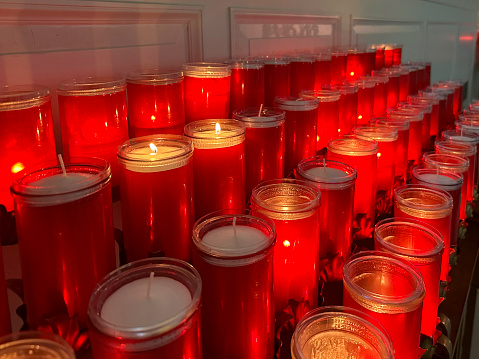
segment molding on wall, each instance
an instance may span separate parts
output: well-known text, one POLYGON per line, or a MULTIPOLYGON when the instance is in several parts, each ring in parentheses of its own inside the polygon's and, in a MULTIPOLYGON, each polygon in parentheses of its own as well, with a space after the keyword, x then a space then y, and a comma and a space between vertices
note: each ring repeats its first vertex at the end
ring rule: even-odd
POLYGON ((358 36, 360 35, 375 34, 395 34, 417 32, 422 33, 424 30, 424 22, 422 21, 401 20, 397 19, 375 18, 356 17, 352 16, 350 18, 350 44, 352 45, 357 44, 358 36))
POLYGON ((467 4, 457 4, 457 0, 422 0, 420 1, 428 2, 445 6, 459 9, 464 10, 472 10, 476 11, 476 8, 473 6, 467 6, 467 4))
POLYGON ((299 14, 287 12, 280 12, 269 10, 262 10, 238 8, 230 7, 231 53, 231 57, 242 57, 254 55, 255 48, 273 43, 279 45, 283 45, 282 49, 286 52, 290 52, 296 50, 302 50, 302 46, 319 48, 323 46, 321 40, 329 43, 328 47, 335 46, 340 44, 341 27, 341 17, 333 15, 299 14))

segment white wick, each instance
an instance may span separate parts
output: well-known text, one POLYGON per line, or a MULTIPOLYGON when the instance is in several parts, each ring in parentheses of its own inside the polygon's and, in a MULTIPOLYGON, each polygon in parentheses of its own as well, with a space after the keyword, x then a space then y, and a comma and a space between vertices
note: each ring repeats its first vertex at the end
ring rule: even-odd
POLYGON ((260 107, 258 114, 258 117, 261 117, 263 108, 263 104, 261 104, 260 107))
POLYGON ((150 296, 150 291, 152 283, 154 276, 154 272, 151 272, 150 274, 148 283, 147 288, 147 298, 151 297, 150 296))
POLYGON ((61 154, 58 154, 58 158, 60 163, 61 169, 62 167, 63 176, 67 177, 67 174, 64 162, 61 154))
POLYGON ((323 172, 327 171, 325 170, 326 168, 326 161, 324 157, 323 158, 322 160, 323 164, 323 172))

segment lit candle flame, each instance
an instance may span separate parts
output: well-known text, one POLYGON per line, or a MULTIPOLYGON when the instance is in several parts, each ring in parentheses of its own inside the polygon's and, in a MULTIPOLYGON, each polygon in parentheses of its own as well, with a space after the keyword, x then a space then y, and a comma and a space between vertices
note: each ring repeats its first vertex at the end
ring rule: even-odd
POLYGON ((150 143, 149 146, 152 152, 151 155, 152 153, 152 155, 157 153, 158 151, 157 146, 156 146, 152 143, 150 143))
POLYGON ((25 166, 24 165, 23 163, 19 162, 15 163, 11 168, 11 173, 15 174, 23 170, 25 166))
POLYGON ((354 76, 356 74, 354 72, 350 72, 350 76, 354 76))
POLYGON ((220 134, 221 132, 221 127, 219 123, 216 123, 215 130, 215 134, 220 134))
POLYGON ((286 247, 290 247, 290 242, 288 240, 284 240, 283 243, 284 246, 286 247))
POLYGON ((377 158, 380 158, 381 157, 381 153, 379 151, 377 154, 377 158))

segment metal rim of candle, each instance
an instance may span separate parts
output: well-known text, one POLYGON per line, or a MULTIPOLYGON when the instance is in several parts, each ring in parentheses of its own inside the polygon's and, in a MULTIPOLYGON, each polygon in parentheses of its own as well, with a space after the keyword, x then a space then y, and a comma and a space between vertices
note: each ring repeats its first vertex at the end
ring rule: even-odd
POLYGON ((177 72, 164 72, 158 69, 147 69, 145 70, 141 70, 129 72, 126 76, 126 80, 127 84, 152 85, 167 85, 172 84, 179 83, 183 81, 183 74, 181 71, 177 72))
POLYGON ((111 169, 108 162, 100 158, 78 157, 74 157, 65 162, 66 173, 83 173, 92 175, 82 181, 75 182, 75 188, 73 191, 70 185, 60 186, 61 185, 40 187, 33 186, 29 183, 51 176, 64 174, 58 161, 50 161, 44 162, 28 167, 14 175, 13 183, 10 190, 15 201, 35 206, 48 206, 70 202, 86 197, 99 191, 110 182, 111 176, 111 169))
POLYGON ((21 332, 17 332, 1 337, 0 338, 0 357, 29 358, 42 357, 54 359, 75 359, 75 353, 68 343, 59 336, 52 333, 36 331, 25 331, 21 332))
POLYGON ((182 71, 183 69, 183 75, 185 76, 197 78, 219 78, 230 77, 231 73, 231 66, 225 64, 219 63, 198 62, 189 63, 183 64, 182 71))
POLYGON ((91 295, 87 314, 93 326, 102 333, 114 338, 121 338, 138 339, 131 343, 124 343, 123 347, 127 351, 139 351, 147 350, 150 345, 155 348, 168 344, 184 333, 182 325, 199 309, 202 289, 202 282, 199 272, 191 265, 181 260, 164 257, 159 257, 139 260, 125 265, 113 271, 103 278, 96 286, 91 295), (151 272, 155 272, 155 277, 168 277, 179 281, 189 289, 192 299, 189 305, 178 313, 172 313, 172 317, 162 322, 150 326, 130 328, 116 325, 108 322, 101 317, 101 308, 108 297, 122 286, 138 279, 150 277, 151 272), (148 343, 141 342, 151 339, 155 339, 148 343))
POLYGON ((291 344, 291 352, 293 359, 305 359, 310 358, 304 354, 303 349, 308 340, 320 333, 326 331, 330 332, 335 331, 342 335, 346 332, 351 334, 367 342, 379 355, 381 359, 394 359, 394 350, 391 338, 382 325, 372 317, 358 310, 351 308, 340 306, 326 306, 311 310, 303 316, 297 325, 292 337, 291 344))
POLYGON ((244 142, 246 127, 242 122, 231 119, 208 119, 191 122, 185 125, 184 130, 185 136, 191 138, 195 149, 205 149, 222 148, 234 146, 244 142), (222 132, 216 133, 216 124, 219 124, 222 132))
POLYGON ((410 218, 394 217, 379 221, 375 226, 374 231, 374 240, 379 243, 387 251, 400 256, 411 263, 420 265, 432 262, 442 258, 442 253, 444 250, 444 240, 440 232, 430 225, 422 221, 410 218), (397 244, 401 236, 408 236, 410 247, 397 244), (419 241, 425 243, 429 246, 429 250, 422 248, 414 248, 419 241))
POLYGON ((63 96, 91 96, 112 94, 124 91, 126 91, 126 80, 122 78, 112 77, 85 77, 83 78, 77 78, 60 81, 57 85, 57 94, 63 96))
POLYGON ((357 173, 354 168, 344 163, 330 160, 324 160, 320 157, 313 157, 311 158, 303 159, 298 163, 297 170, 298 175, 304 179, 312 182, 320 188, 318 189, 329 189, 339 190, 347 188, 355 184, 357 173), (324 168, 324 167, 337 169, 344 172, 345 176, 330 178, 325 179, 308 173, 308 170, 312 168, 324 168))
POLYGON ((409 312, 419 308, 422 304, 425 294, 425 285, 421 274, 412 264, 398 256, 390 253, 377 251, 363 251, 354 254, 347 260, 343 267, 343 279, 344 289, 348 291, 353 300, 368 310, 379 313, 394 314, 409 312), (362 277, 368 273, 372 274, 374 270, 386 271, 401 277, 405 280, 408 275, 410 284, 410 293, 399 295, 387 295, 373 292, 362 287, 354 280, 357 276, 362 277), (392 272, 397 270, 397 274, 392 272))
POLYGON ((261 116, 258 116, 260 108, 251 107, 246 109, 236 110, 233 111, 233 119, 237 120, 241 122, 248 128, 268 128, 282 126, 285 122, 285 111, 276 109, 275 108, 265 107, 261 108, 261 116))
POLYGON ((328 151, 343 155, 354 156, 369 156, 377 154, 378 150, 378 142, 372 139, 364 140, 366 139, 361 139, 354 135, 346 135, 343 137, 338 139, 334 139, 329 142, 327 146, 328 151))
POLYGON ((290 97, 281 96, 279 97, 275 97, 274 101, 277 107, 278 108, 285 111, 312 111, 318 108, 319 100, 315 98, 313 99, 308 99, 300 97, 288 96, 290 97))
POLYGON ((464 142, 445 140, 436 140, 434 144, 436 152, 440 154, 451 154, 459 156, 467 157, 475 155, 477 152, 477 146, 464 142))
POLYGON ((433 175, 437 175, 438 173, 437 169, 419 166, 414 166, 412 172, 412 177, 419 181, 421 185, 425 183, 433 185, 437 188, 445 190, 456 190, 462 187, 463 183, 463 175, 460 173, 456 173, 448 171, 440 170, 439 173, 441 176, 445 176, 454 182, 450 184, 446 184, 434 182, 430 179, 431 180, 424 179, 424 175, 428 175, 429 174, 433 175))
POLYGON ((453 172, 459 173, 463 173, 467 172, 470 164, 468 159, 464 157, 451 154, 435 153, 429 152, 423 153, 423 163, 428 166, 434 168, 438 168, 441 170, 449 170, 453 172))
POLYGON ((436 219, 444 218, 450 215, 452 211, 453 199, 449 193, 440 189, 433 189, 428 186, 407 184, 394 188, 394 200, 399 209, 415 218, 436 219))
POLYGON ((475 133, 470 133, 454 129, 452 130, 444 130, 441 135, 443 139, 450 141, 464 143, 468 143, 479 144, 479 134, 475 133))
POLYGON ((354 133, 358 138, 367 140, 368 139, 372 139, 378 142, 395 142, 398 138, 398 131, 391 127, 373 126, 360 126, 352 128, 354 133))
POLYGON ((301 90, 299 94, 300 97, 307 99, 318 99, 320 103, 323 102, 330 102, 339 101, 341 93, 340 90, 336 89, 321 89, 319 90, 301 90))
POLYGON ((197 220, 193 227, 192 237, 194 246, 202 253, 205 261, 211 264, 226 267, 236 267, 248 265, 258 262, 273 251, 276 238, 275 225, 269 218, 258 215, 251 215, 251 210, 225 210, 211 213, 197 220), (246 225, 261 231, 267 238, 267 242, 241 248, 242 254, 236 255, 237 249, 231 250, 227 248, 216 247, 204 244, 202 239, 206 233, 213 229, 229 225, 233 225, 234 220, 235 225, 242 226, 246 225))
POLYGON ((134 138, 126 141, 118 147, 118 161, 125 169, 137 172, 157 172, 175 169, 183 166, 191 161, 193 154, 193 143, 188 137, 179 135, 160 134, 134 138), (149 150, 152 154, 137 154, 134 152, 143 149, 149 150), (151 149, 151 143, 155 146, 155 153, 151 149), (167 151, 162 151, 162 148, 167 148, 167 151), (159 153, 161 156, 154 156, 159 153))
POLYGON ((232 58, 234 59, 229 59, 224 61, 224 64, 226 64, 230 66, 232 70, 235 69, 259 70, 264 69, 264 63, 259 59, 250 59, 252 58, 240 59, 241 58, 236 59, 232 58))
POLYGON ((372 124, 376 124, 381 126, 392 127, 398 130, 399 131, 405 131, 409 130, 410 126, 410 121, 406 119, 397 119, 386 117, 374 117, 376 118, 371 118, 370 123, 372 124))
POLYGON ((317 187, 306 181, 291 179, 277 179, 260 182, 252 191, 251 204, 254 212, 260 212, 272 219, 283 220, 296 220, 309 217, 316 213, 320 205, 320 193, 317 187))
POLYGON ((51 101, 51 92, 48 86, 33 84, 26 85, 4 86, 0 87, 0 111, 7 111, 24 109, 42 105, 48 101, 51 101))

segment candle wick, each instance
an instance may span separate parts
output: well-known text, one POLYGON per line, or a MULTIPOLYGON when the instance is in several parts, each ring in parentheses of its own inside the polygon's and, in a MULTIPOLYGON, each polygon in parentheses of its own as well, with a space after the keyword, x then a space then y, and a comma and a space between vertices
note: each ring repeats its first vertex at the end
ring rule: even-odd
POLYGON ((436 173, 438 176, 440 171, 439 170, 439 166, 436 166, 436 173))
POLYGON ((237 239, 236 223, 236 218, 237 217, 233 216, 233 223, 232 221, 233 227, 233 231, 235 242, 237 239))
POLYGON ((461 127, 461 136, 463 136, 464 127, 461 127))
POLYGON ((260 107, 258 114, 258 117, 261 117, 262 115, 263 108, 263 104, 261 104, 260 107))
POLYGON ((147 288, 147 298, 151 297, 150 296, 150 292, 153 278, 154 278, 154 272, 151 272, 150 274, 148 283, 147 288))
POLYGON ((60 165, 62 169, 63 176, 67 177, 67 174, 64 162, 61 154, 58 154, 58 159, 60 163, 60 165))
POLYGON ((325 158, 322 159, 323 165, 323 171, 325 174, 326 170, 325 172, 326 166, 326 162, 325 158))

